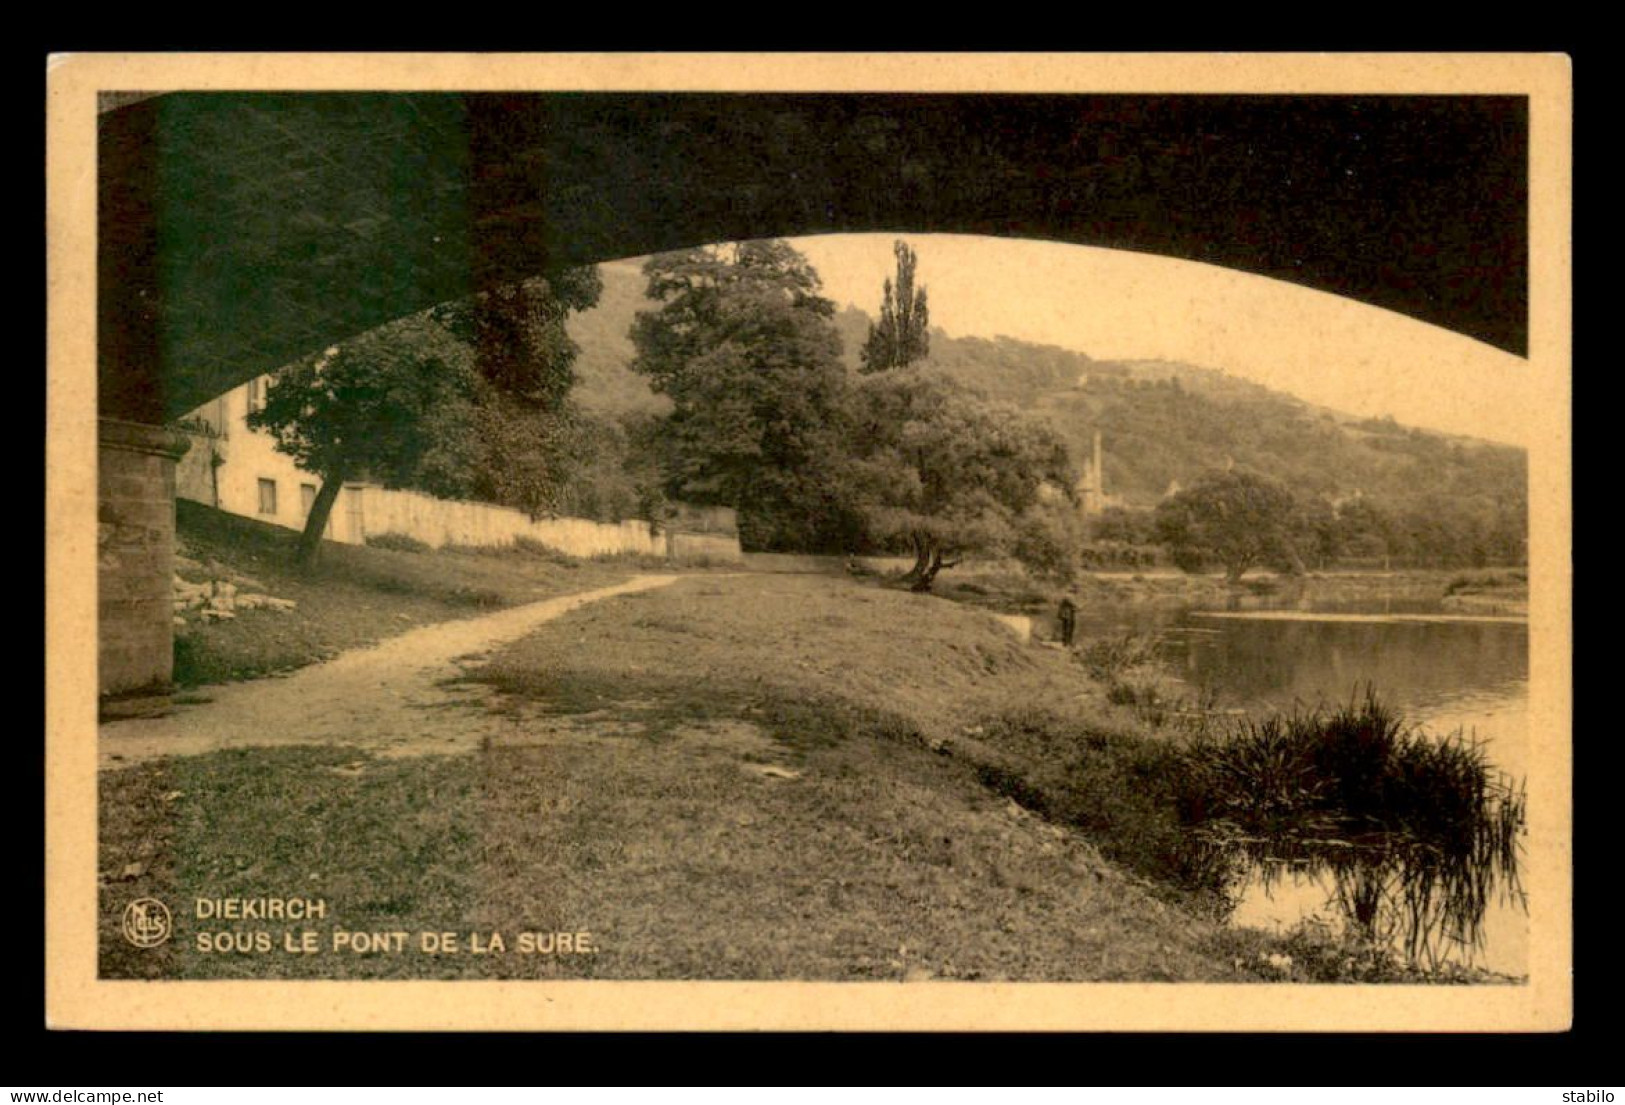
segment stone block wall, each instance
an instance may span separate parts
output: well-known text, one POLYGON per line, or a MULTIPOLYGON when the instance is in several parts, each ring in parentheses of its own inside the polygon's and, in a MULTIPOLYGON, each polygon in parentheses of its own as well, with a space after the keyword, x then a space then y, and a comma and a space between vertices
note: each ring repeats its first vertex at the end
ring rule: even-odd
POLYGON ((157 426, 103 418, 99 420, 98 563, 99 688, 102 695, 168 687, 172 674, 172 583, 175 531, 175 464, 187 447, 186 439, 157 426))

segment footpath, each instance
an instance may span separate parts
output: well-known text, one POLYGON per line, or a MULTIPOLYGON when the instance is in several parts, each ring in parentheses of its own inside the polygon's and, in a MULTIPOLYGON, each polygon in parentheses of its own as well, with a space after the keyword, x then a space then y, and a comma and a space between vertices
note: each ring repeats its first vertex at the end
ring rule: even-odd
POLYGON ((380 755, 406 756, 457 752, 477 747, 494 721, 486 707, 493 693, 482 685, 456 682, 489 651, 591 602, 670 585, 677 575, 639 575, 624 583, 507 609, 486 616, 429 625, 281 677, 199 688, 198 696, 209 701, 177 706, 167 716, 102 722, 99 728, 98 762, 100 769, 119 768, 163 756, 200 754, 226 748, 319 744, 349 744, 380 755))

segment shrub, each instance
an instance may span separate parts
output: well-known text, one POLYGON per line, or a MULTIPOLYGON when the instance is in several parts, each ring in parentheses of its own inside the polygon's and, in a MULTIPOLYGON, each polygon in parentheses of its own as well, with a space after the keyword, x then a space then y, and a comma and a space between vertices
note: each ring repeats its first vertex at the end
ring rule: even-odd
POLYGON ((1142 668, 1155 664, 1158 658, 1159 637, 1151 634, 1126 634, 1092 640, 1077 651, 1079 659, 1094 678, 1108 681, 1131 669, 1142 668))
POLYGON ((1486 570, 1457 573, 1448 582, 1445 592, 1446 597, 1462 593, 1470 593, 1500 588, 1507 588, 1527 582, 1527 571, 1518 569, 1508 570, 1486 570))
POLYGON ((1183 755, 1176 744, 1032 709, 1009 711, 985 723, 984 741, 992 746, 1020 751, 1041 764, 1026 775, 1009 766, 985 765, 978 770, 983 784, 1056 822, 1070 825, 1089 837, 1107 858, 1188 896, 1188 904, 1222 909, 1230 862, 1219 850, 1189 835, 1180 821, 1177 799, 1183 755))
POLYGON ((507 598, 500 592, 493 589, 460 585, 443 592, 441 597, 448 602, 481 608, 495 608, 507 605, 507 598))
POLYGON ((366 546, 402 552, 423 553, 431 551, 431 547, 426 543, 407 534, 394 532, 366 535, 365 542, 366 546))
POLYGON ((525 535, 520 535, 515 538, 513 547, 520 552, 544 561, 574 568, 579 566, 579 558, 573 557, 538 540, 525 535))

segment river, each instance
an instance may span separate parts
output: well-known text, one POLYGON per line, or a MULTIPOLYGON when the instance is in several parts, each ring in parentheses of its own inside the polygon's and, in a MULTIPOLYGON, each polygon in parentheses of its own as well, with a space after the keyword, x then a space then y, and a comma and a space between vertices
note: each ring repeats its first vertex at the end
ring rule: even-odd
MULTIPOLYGON (((1356 599, 1319 597, 1311 589, 1275 596, 1241 596, 1221 610, 1100 609, 1080 621, 1080 633, 1158 632, 1162 659, 1192 688, 1210 688, 1219 707, 1257 712, 1348 701, 1370 684, 1383 700, 1435 735, 1461 730, 1484 743, 1493 766, 1518 780, 1528 775, 1528 632, 1521 618, 1464 618, 1443 610, 1437 598, 1403 590, 1356 599)), ((1287 927, 1314 914, 1333 921, 1328 882, 1313 876, 1288 874, 1268 888, 1256 877, 1243 890, 1232 923, 1265 928, 1287 927)), ((1528 923, 1522 904, 1497 894, 1485 918, 1480 949, 1454 949, 1450 958, 1511 975, 1527 975, 1528 923)))

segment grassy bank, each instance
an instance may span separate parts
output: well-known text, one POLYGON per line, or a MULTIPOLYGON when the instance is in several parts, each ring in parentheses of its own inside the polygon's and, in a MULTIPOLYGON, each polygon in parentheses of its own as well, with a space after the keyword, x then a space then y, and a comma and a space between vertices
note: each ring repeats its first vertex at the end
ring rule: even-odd
MULTIPOLYGON (((516 730, 573 717, 614 722, 681 750, 697 717, 709 725, 763 729, 798 766, 882 741, 897 746, 900 766, 922 745, 991 794, 1009 799, 1060 838, 1095 850, 1161 902, 1175 906, 1202 950, 1211 950, 1238 969, 1314 981, 1482 980, 1486 975, 1451 968, 1431 974, 1388 949, 1309 932, 1241 941, 1224 929, 1203 929, 1197 918, 1222 916, 1237 873, 1237 857, 1214 846, 1212 834, 1222 799, 1270 781, 1247 776, 1246 753, 1258 750, 1241 723, 1178 712, 1173 702, 1141 694, 1151 662, 1132 649, 1072 658, 1061 652, 1016 646, 985 614, 938 600, 840 581, 782 577, 708 582, 705 586, 652 594, 585 614, 580 633, 541 633, 507 650, 480 676, 512 694, 516 730)), ((1398 732, 1391 718, 1361 715, 1295 727, 1313 770, 1290 781, 1302 796, 1334 789, 1349 801, 1310 803, 1295 811, 1301 832, 1388 822, 1395 832, 1420 826, 1418 810, 1454 795, 1471 804, 1477 760, 1463 752, 1428 758, 1435 744, 1398 732), (1361 791, 1360 772, 1380 781, 1380 799, 1361 791)), ((1459 802, 1434 820, 1474 831, 1459 802)), ((1436 833, 1422 847, 1443 843, 1436 833)))
POLYGON ((1084 835, 1049 822, 986 786, 970 757, 972 718, 1036 694, 1090 696, 1093 682, 1060 654, 1022 648, 991 618, 940 600, 813 578, 697 577, 661 592, 620 598, 575 612, 501 652, 483 676, 507 692, 505 734, 475 756, 386 761, 335 748, 226 752, 141 765, 102 778, 103 973, 116 977, 409 977, 1212 980, 1270 977, 1208 949, 1219 929, 1163 902, 1144 881, 1108 862, 1084 835), (504 933, 505 955, 200 953, 198 932, 296 929, 300 926, 206 921, 176 909, 176 938, 155 951, 131 949, 116 933, 123 904, 143 895, 182 905, 203 898, 294 894, 325 897, 331 913, 313 929, 409 932, 504 933), (588 955, 518 955, 519 932, 589 931, 596 951, 588 955))
POLYGON ((183 687, 255 678, 315 663, 339 651, 383 639, 419 625, 476 615, 493 609, 618 582, 630 574, 623 565, 579 562, 538 551, 408 551, 398 548, 325 544, 320 564, 307 572, 293 563, 296 532, 182 501, 177 503, 179 575, 190 584, 224 580, 240 590, 295 601, 293 610, 259 609, 237 610, 231 619, 205 620, 197 609, 184 613, 185 625, 176 627, 174 682, 183 687))
POLYGON ((952 602, 828 576, 709 575, 583 608, 502 649, 474 677, 499 689, 498 728, 478 754, 383 760, 346 748, 243 750, 143 764, 102 777, 103 973, 110 977, 436 977, 907 980, 1439 980, 1310 931, 1279 937, 1226 930, 1216 908, 1226 867, 1190 844, 1188 735, 1180 725, 1148 723, 1133 703, 1113 704, 1107 689, 1115 662, 1136 667, 1135 655, 1095 657, 1094 668, 1059 651, 1025 646, 984 612, 952 602), (323 897, 331 912, 317 924, 320 953, 199 951, 198 934, 263 932, 275 943, 294 925, 211 921, 191 915, 192 901, 266 895, 323 897), (158 950, 134 950, 117 933, 123 905, 145 895, 176 905, 176 938, 158 950), (521 954, 521 933, 590 932, 590 954, 521 954), (404 933, 402 950, 360 954, 331 946, 337 932, 404 933), (435 956, 416 945, 422 932, 457 932, 462 952, 435 956), (471 938, 489 945, 501 933, 503 952, 472 955, 471 938))

